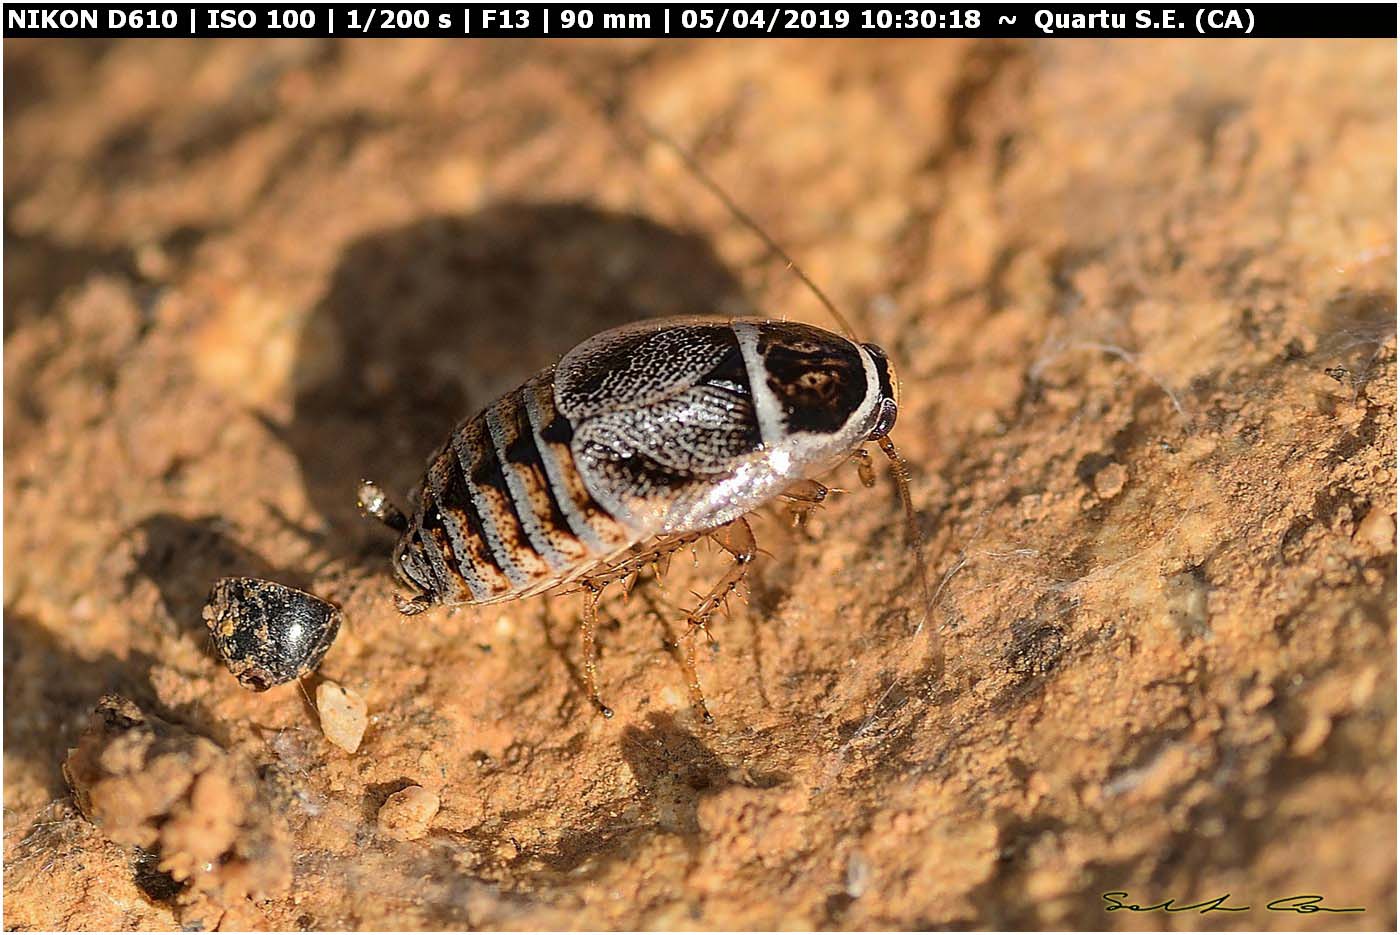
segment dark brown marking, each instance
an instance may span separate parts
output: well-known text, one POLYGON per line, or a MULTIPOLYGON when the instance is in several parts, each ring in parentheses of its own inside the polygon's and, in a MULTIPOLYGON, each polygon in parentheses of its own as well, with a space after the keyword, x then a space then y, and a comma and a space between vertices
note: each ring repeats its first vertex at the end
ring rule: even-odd
POLYGON ((864 366, 858 350, 850 342, 815 328, 795 323, 785 323, 780 327, 765 324, 759 327, 758 349, 763 361, 767 384, 783 408, 786 427, 791 432, 831 433, 840 429, 865 400, 868 390, 864 366))
POLYGON ((523 488, 528 504, 521 505, 532 514, 548 544, 559 552, 569 563, 576 563, 589 558, 589 550, 573 531, 549 484, 542 459, 529 423, 522 389, 502 399, 497 410, 503 435, 502 444, 507 462, 504 466, 523 488))
POLYGON ((515 588, 524 589, 552 575, 552 571, 530 542, 512 500, 486 424, 485 412, 460 427, 453 440, 453 446, 471 483, 470 490, 476 494, 473 500, 488 542, 499 566, 504 570, 515 588))
POLYGON ((471 596, 470 590, 455 569, 456 560, 451 550, 445 530, 441 527, 441 518, 435 505, 428 505, 416 523, 423 552, 432 568, 439 597, 445 601, 469 600, 471 596), (461 593, 454 593, 454 587, 460 581, 462 586, 461 593))
POLYGON ((463 571, 465 577, 474 578, 484 593, 476 595, 476 600, 487 600, 509 593, 513 588, 490 548, 474 504, 462 475, 462 469, 455 452, 449 448, 439 453, 429 468, 428 483, 440 521, 454 543, 459 543, 461 553, 456 560, 469 566, 463 571))

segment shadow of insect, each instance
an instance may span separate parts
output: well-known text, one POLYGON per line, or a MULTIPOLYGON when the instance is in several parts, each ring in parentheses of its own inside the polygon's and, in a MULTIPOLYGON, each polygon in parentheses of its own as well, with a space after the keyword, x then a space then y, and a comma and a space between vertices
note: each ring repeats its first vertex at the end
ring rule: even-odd
POLYGON ((326 523, 325 543, 335 556, 378 571, 389 566, 384 534, 365 523, 356 508, 355 493, 361 477, 372 477, 399 499, 420 479, 427 458, 451 427, 594 333, 628 322, 681 313, 745 313, 740 284, 704 240, 635 215, 603 211, 579 203, 502 203, 468 216, 439 216, 365 236, 345 249, 329 286, 301 333, 296 371, 300 382, 289 423, 271 426, 299 460, 310 501, 326 523))
POLYGON ((586 863, 592 873, 597 873, 614 861, 633 859, 638 843, 662 832, 681 835, 692 848, 699 848, 701 831, 697 812, 703 798, 735 785, 765 789, 777 787, 787 781, 786 775, 772 772, 756 773, 735 768, 668 712, 649 712, 644 723, 626 726, 619 741, 619 751, 637 784, 636 796, 617 799, 593 811, 587 822, 565 832, 551 848, 534 855, 549 874, 564 873, 576 878, 586 863), (636 821, 620 824, 615 815, 637 800, 642 805, 636 821))
POLYGON ((130 530, 137 540, 137 560, 131 578, 144 577, 158 588, 165 617, 164 624, 172 633, 193 632, 202 644, 208 644, 208 632, 201 613, 214 582, 223 577, 240 576, 271 579, 304 590, 309 583, 304 575, 296 570, 276 567, 234 539, 228 522, 216 516, 189 518, 162 512, 146 517, 130 530))

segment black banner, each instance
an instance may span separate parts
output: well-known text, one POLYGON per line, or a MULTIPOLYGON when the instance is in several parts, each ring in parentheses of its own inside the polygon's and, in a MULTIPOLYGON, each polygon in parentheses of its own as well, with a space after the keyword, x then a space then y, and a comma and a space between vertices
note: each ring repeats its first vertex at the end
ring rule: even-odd
POLYGON ((648 4, 572 3, 479 5, 431 4, 363 5, 359 4, 17 4, 4 6, 4 37, 457 37, 462 38, 601 37, 753 38, 762 36, 817 38, 959 37, 1044 38, 1120 37, 1396 38, 1396 5, 1359 3, 1110 5, 1017 3, 976 5, 867 3, 787 4, 778 3, 648 4))

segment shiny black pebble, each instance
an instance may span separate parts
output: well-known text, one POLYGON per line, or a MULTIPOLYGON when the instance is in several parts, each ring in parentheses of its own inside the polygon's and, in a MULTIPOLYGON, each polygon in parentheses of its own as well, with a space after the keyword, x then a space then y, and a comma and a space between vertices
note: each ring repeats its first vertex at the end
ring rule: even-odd
POLYGON ((260 692, 304 675, 317 668, 339 632, 341 617, 339 608, 308 593, 269 580, 254 578, 221 578, 214 584, 202 613, 221 659, 243 687, 260 692))

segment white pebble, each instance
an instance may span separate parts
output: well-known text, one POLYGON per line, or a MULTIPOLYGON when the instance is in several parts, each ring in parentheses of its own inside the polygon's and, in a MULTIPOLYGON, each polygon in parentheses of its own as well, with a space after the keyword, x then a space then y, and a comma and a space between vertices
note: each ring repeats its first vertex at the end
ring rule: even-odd
POLYGON ((390 795, 378 812, 377 822, 380 833, 397 840, 408 841, 420 838, 427 832, 430 822, 439 810, 440 802, 439 796, 423 787, 414 785, 390 795))
POLYGON ((1376 505, 1371 507, 1364 519, 1359 523, 1354 535, 1356 539, 1371 546, 1380 556, 1395 549, 1396 525, 1388 510, 1383 505, 1376 505))
POLYGON ((366 701, 354 691, 343 687, 332 681, 324 681, 317 687, 316 704, 323 732, 329 741, 351 753, 357 750, 366 729, 368 719, 366 701))

